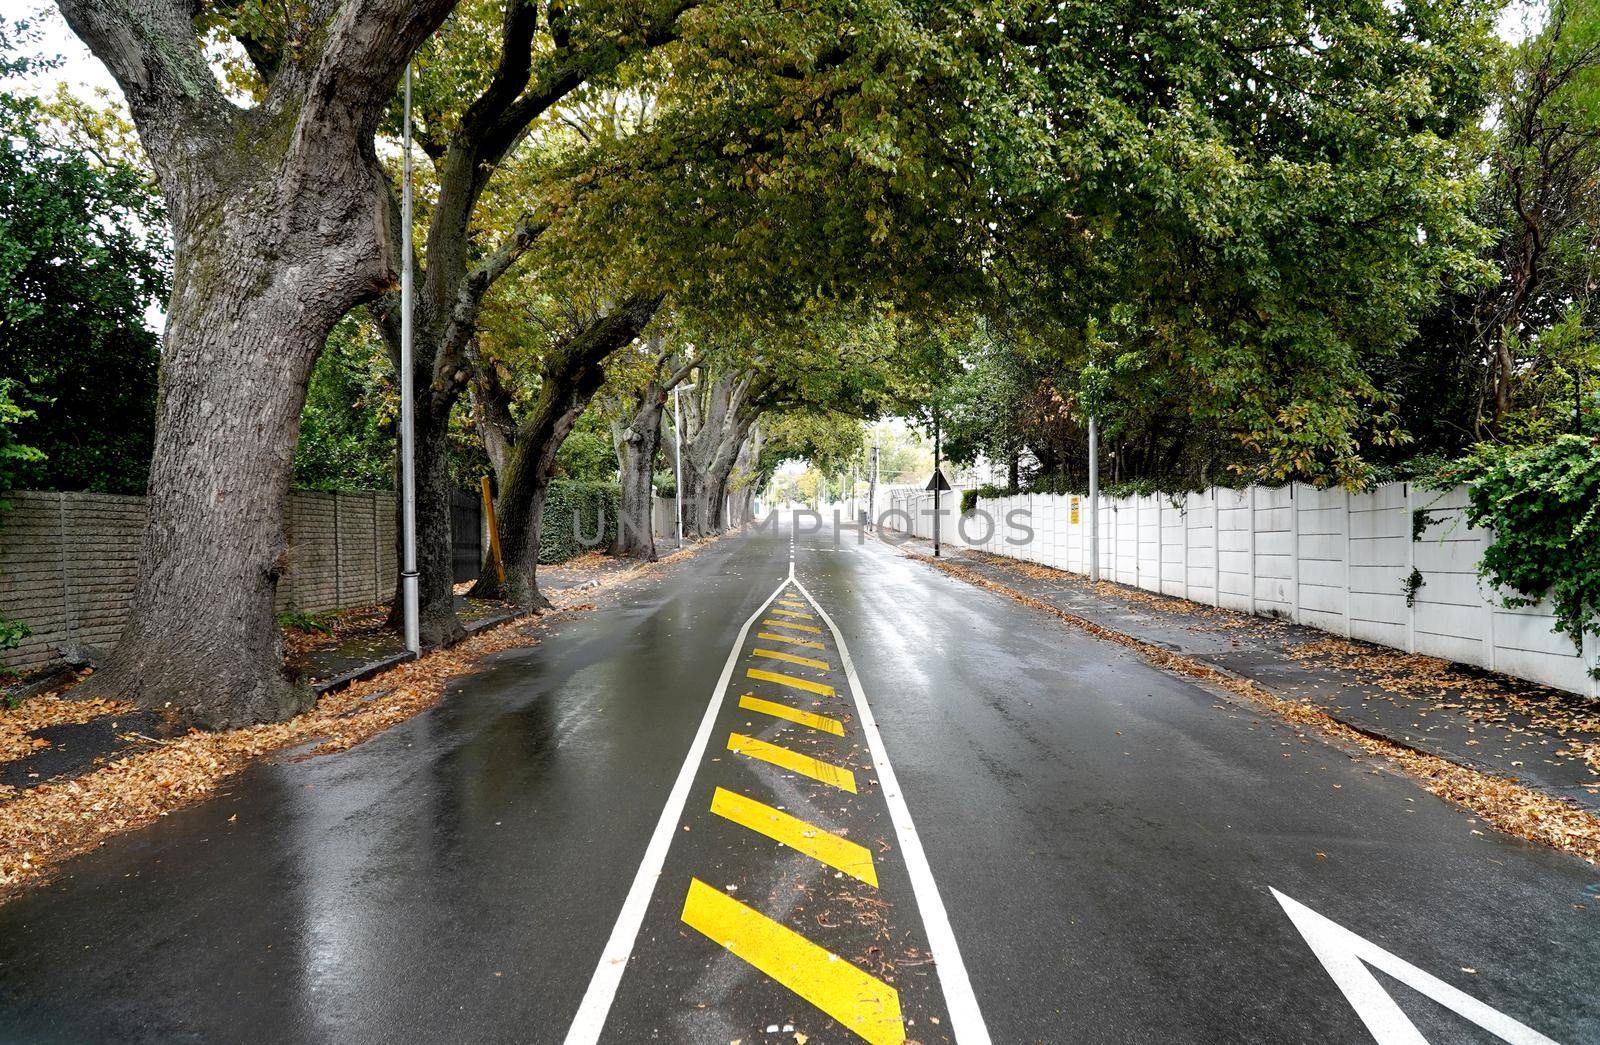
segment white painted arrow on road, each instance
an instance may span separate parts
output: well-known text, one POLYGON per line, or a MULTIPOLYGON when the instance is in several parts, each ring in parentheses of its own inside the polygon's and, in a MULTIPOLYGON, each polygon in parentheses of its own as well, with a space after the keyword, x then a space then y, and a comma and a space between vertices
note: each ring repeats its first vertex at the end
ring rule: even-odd
POLYGON ((1550 1038, 1509 1017, 1434 976, 1401 959, 1273 888, 1271 891, 1379 1045, 1428 1045, 1427 1041, 1369 970, 1369 966, 1380 970, 1512 1045, 1558 1045, 1550 1038))

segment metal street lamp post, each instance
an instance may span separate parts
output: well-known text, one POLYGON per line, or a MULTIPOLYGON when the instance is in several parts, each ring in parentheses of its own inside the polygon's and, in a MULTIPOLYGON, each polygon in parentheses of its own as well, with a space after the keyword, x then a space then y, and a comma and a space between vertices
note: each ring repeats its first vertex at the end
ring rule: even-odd
POLYGON ((401 459, 402 539, 402 600, 405 646, 414 654, 420 654, 418 574, 416 555, 414 442, 413 347, 413 258, 412 215, 413 210, 411 109, 412 71, 409 62, 405 70, 403 131, 402 257, 401 291, 402 301, 399 383, 401 397, 399 447, 401 459))
POLYGON ((696 386, 692 384, 686 385, 674 385, 673 393, 674 432, 675 436, 674 447, 676 477, 675 488, 676 512, 676 536, 677 546, 680 550, 683 545, 683 518, 682 501, 683 473, 681 459, 682 428, 681 423, 681 401, 678 393, 683 390, 693 390, 696 386))
POLYGON ((1089 511, 1090 577, 1095 583, 1100 580, 1099 535, 1099 480, 1098 429, 1096 416, 1091 414, 1088 420, 1089 511))
POLYGON ((939 408, 935 404, 933 411, 934 460, 935 470, 933 484, 934 490, 933 553, 934 557, 941 557, 941 495, 940 444, 939 408))

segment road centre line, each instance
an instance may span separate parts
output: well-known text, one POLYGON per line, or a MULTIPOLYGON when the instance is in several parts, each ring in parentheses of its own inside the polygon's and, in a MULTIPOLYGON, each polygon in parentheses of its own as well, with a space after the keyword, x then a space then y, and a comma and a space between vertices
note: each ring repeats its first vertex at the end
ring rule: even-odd
POLYGON ((793 578, 792 562, 789 577, 772 592, 743 624, 731 648, 694 737, 648 843, 641 862, 565 1039, 566 1045, 592 1045, 599 1040, 635 943, 693 782, 705 754, 711 734, 750 629, 793 578))
POLYGON ((832 697, 837 694, 833 686, 823 683, 819 683, 782 673, 755 668, 746 668, 746 677, 754 680, 768 682, 812 693, 826 697, 832 697))
POLYGON ((897 990, 748 906, 693 877, 682 913, 682 921, 819 1009, 873 1045, 899 1045, 906 1039, 897 990))
POLYGON ((797 578, 793 582, 830 630, 857 709, 860 727, 865 735, 880 788, 894 824, 931 950, 952 1023, 955 1039, 964 1045, 988 1045, 990 1038, 929 865, 874 718, 868 705, 851 655, 835 622, 797 578))
POLYGON ((824 671, 830 670, 827 661, 783 652, 757 648, 752 650, 752 655, 818 669, 824 671))
POLYGON ((878 881, 872 855, 865 847, 759 801, 718 787, 713 796, 711 812, 752 831, 767 837, 876 888, 878 881))
POLYGON ((727 743, 728 750, 810 778, 819 782, 854 794, 858 793, 854 772, 846 768, 834 765, 748 735, 735 732, 731 734, 727 743))
POLYGON ((791 707, 787 705, 766 700, 746 694, 739 701, 739 707, 802 725, 841 737, 845 735, 844 725, 840 720, 791 707))

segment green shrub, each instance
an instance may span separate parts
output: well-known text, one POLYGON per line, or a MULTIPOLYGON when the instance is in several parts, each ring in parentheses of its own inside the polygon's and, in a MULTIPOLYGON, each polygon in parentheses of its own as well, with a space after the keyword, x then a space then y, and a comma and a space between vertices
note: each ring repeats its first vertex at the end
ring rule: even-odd
POLYGON ((540 564, 556 565, 589 551, 609 551, 614 544, 620 508, 620 487, 614 482, 554 480, 548 489, 540 525, 540 564), (580 534, 584 541, 591 542, 587 546, 579 540, 580 534))
POLYGON ((1543 446, 1517 450, 1495 447, 1481 448, 1466 464, 1470 476, 1468 522, 1491 529, 1493 537, 1480 565, 1480 575, 1503 590, 1516 593, 1503 598, 1507 606, 1530 606, 1548 597, 1554 608, 1556 630, 1569 636, 1581 651, 1584 633, 1600 634, 1600 438, 1566 434, 1543 446))
POLYGON ((337 611, 327 611, 315 614, 309 614, 298 610, 279 614, 278 623, 281 628, 312 634, 328 635, 332 633, 334 623, 337 617, 337 611))

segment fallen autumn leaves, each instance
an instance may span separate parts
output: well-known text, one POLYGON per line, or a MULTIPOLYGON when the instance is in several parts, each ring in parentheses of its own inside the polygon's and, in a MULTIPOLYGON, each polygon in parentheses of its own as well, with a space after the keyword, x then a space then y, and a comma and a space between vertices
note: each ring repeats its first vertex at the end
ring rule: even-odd
MULTIPOLYGON (((312 710, 291 720, 216 733, 192 732, 61 783, 44 783, 10 797, 0 792, 0 900, 39 877, 51 866, 203 798, 258 757, 314 742, 310 755, 343 751, 439 702, 450 679, 473 670, 484 656, 540 641, 531 633, 593 608, 595 604, 558 599, 555 611, 537 618, 513 620, 322 698, 312 710)), ((31 700, 20 709, 0 713, 0 744, 34 743, 27 729, 130 711, 131 706, 105 701, 76 701, 54 697, 31 700)), ((657 562, 617 570, 581 592, 584 598, 692 557, 713 541, 707 540, 657 562)))
POLYGON ((192 732, 63 783, 38 785, 0 807, 0 895, 39 874, 46 866, 93 847, 107 837, 141 826, 211 793, 223 781, 257 757, 318 739, 314 754, 344 750, 438 702, 450 677, 469 670, 478 658, 497 651, 539 641, 522 633, 528 623, 502 626, 323 698, 313 710, 292 720, 216 733, 192 732))

